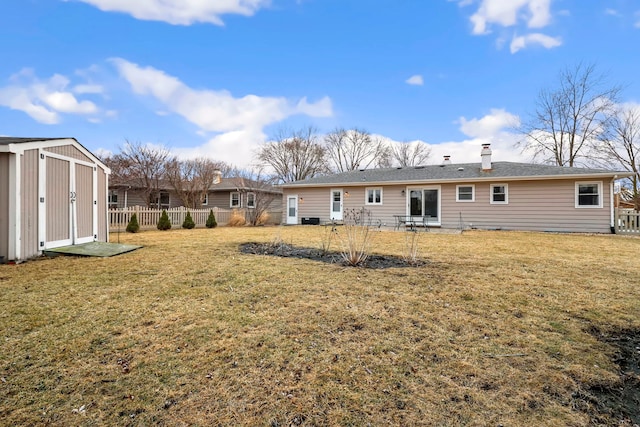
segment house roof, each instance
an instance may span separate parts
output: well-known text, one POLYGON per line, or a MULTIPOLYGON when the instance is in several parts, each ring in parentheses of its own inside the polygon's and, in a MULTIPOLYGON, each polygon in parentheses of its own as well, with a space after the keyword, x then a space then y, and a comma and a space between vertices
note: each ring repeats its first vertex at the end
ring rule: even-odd
POLYGON ((480 163, 472 163, 372 169, 359 170, 330 175, 320 176, 305 180, 282 184, 283 188, 292 187, 343 185, 353 186, 364 185, 399 183, 403 184, 414 183, 461 182, 508 180, 540 180, 574 178, 617 177, 621 178, 631 176, 631 172, 588 168, 575 168, 537 164, 506 162, 493 162, 491 170, 483 171, 480 163))
MULTIPOLYGON (((212 185, 208 190, 212 192, 223 191, 237 191, 240 189, 257 190, 265 192, 281 193, 282 189, 277 187, 269 186, 242 178, 222 178, 218 184, 212 185)), ((145 187, 144 183, 142 179, 133 179, 125 182, 111 183, 110 188, 120 187, 143 188, 145 187)), ((173 190, 172 186, 168 180, 161 179, 158 183, 159 190, 173 190)))

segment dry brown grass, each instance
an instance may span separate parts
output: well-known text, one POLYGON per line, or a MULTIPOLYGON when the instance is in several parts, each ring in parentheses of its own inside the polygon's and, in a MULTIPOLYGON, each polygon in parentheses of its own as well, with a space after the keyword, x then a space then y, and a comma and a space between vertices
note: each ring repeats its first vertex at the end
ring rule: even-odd
MULTIPOLYGON (((588 329, 640 328, 639 238, 502 232, 470 232, 459 235, 428 234, 419 253, 429 261, 425 266, 376 270, 343 267, 306 260, 239 254, 240 242, 278 240, 302 246, 315 245, 320 239, 320 227, 226 228, 154 231, 119 236, 121 241, 144 245, 143 249, 114 258, 59 258, 38 260, 15 266, 0 266, 0 421, 4 425, 368 425, 494 425, 587 426, 590 418, 579 409, 575 391, 584 391, 584 384, 615 383, 619 379, 611 358, 613 349, 588 333, 588 329)), ((403 232, 375 232, 371 251, 401 256, 406 244, 403 232)))
POLYGON ((227 224, 228 227, 240 227, 246 225, 246 221, 244 213, 240 212, 239 211, 234 209, 232 212, 231 216, 227 224))

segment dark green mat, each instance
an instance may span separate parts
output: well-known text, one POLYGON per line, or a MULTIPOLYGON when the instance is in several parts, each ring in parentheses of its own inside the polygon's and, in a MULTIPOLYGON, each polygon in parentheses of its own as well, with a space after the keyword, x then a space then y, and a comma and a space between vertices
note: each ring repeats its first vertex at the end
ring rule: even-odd
POLYGON ((109 257, 129 252, 140 248, 143 246, 101 242, 92 242, 88 243, 61 247, 52 249, 48 249, 44 251, 45 255, 51 256, 60 255, 88 256, 101 257, 109 257))

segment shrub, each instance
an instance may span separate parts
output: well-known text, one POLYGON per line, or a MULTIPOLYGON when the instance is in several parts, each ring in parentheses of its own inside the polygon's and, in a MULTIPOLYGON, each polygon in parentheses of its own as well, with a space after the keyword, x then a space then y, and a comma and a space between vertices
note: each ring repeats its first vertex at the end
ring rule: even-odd
POLYGON ((260 213, 256 220, 256 225, 263 225, 267 223, 270 218, 270 216, 268 212, 266 211, 264 211, 260 213))
POLYGON ((345 222, 342 231, 341 241, 342 245, 341 256, 346 264, 352 266, 359 266, 364 265, 370 253, 371 238, 370 213, 363 208, 359 210, 353 209, 345 213, 345 222))
POLYGON ((205 224, 207 228, 215 228, 217 225, 217 223, 213 210, 210 210, 210 213, 205 224))
POLYGON ((132 233, 136 233, 139 232, 140 227, 137 218, 137 214, 133 213, 128 224, 126 228, 126 232, 132 233))
POLYGON ((171 227, 171 223, 167 213, 166 210, 163 210, 160 218, 158 222, 157 227, 159 230, 169 230, 171 227))
POLYGON ((234 209, 230 218, 227 224, 227 226, 233 227, 246 225, 246 220, 244 214, 234 209))
POLYGON ((182 228, 187 229, 192 229, 195 227, 195 223, 191 215, 190 216, 190 211, 187 211, 185 218, 182 224, 182 228))

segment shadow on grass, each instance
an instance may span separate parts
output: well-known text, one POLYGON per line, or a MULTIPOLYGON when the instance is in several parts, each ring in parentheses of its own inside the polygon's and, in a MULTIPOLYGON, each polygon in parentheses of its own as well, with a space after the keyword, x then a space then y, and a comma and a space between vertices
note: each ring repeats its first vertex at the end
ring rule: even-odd
POLYGON ((619 368, 619 380, 614 383, 592 384, 586 384, 583 391, 575 392, 573 396, 575 407, 589 414, 594 425, 619 426, 632 426, 640 425, 640 330, 616 330, 602 331, 594 326, 588 331, 599 340, 612 346, 615 350, 612 360, 619 368))
MULTIPOLYGON (((328 251, 324 252, 318 249, 304 247, 300 247, 284 243, 272 244, 274 243, 262 243, 248 242, 240 245, 239 249, 242 253, 306 259, 322 262, 348 266, 350 265, 345 262, 340 252, 332 251, 328 251)), ((424 260, 417 260, 414 262, 409 262, 403 258, 390 255, 386 255, 370 254, 362 265, 358 265, 358 267, 376 269, 416 267, 424 266, 429 263, 424 260)))

